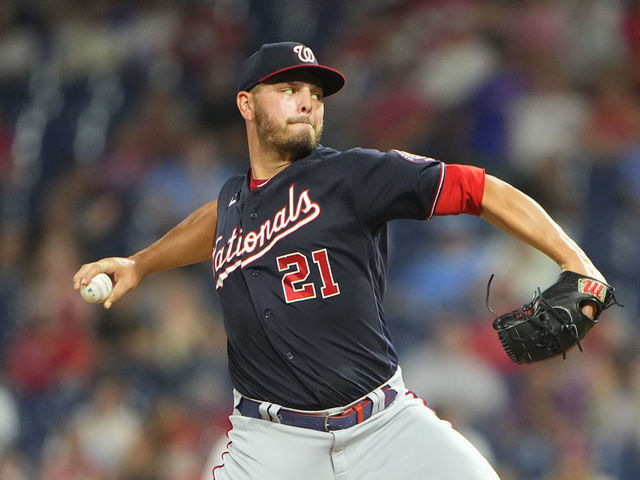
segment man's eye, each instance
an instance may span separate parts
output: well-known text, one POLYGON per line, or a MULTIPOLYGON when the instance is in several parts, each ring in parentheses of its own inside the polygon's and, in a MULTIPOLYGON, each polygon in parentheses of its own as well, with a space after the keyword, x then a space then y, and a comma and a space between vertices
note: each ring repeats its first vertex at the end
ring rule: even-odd
POLYGON ((315 93, 311 95, 313 96, 312 97, 316 100, 321 101, 322 99, 322 95, 319 93, 315 93))
POLYGON ((294 92, 293 88, 285 88, 283 91, 285 94, 290 95, 294 93, 294 92))

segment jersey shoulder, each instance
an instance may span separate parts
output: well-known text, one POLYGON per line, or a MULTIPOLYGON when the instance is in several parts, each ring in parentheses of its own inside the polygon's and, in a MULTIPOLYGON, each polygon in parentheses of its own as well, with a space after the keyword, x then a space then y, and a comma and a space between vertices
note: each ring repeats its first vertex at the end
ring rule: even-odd
POLYGON ((349 169, 356 167, 360 164, 367 164, 383 157, 385 154, 377 150, 358 147, 351 148, 343 151, 340 151, 333 148, 319 146, 317 152, 317 157, 325 164, 332 163, 336 168, 349 169))
POLYGON ((411 163, 423 164, 434 163, 440 163, 439 161, 433 158, 408 152, 398 149, 391 149, 385 152, 374 149, 370 149, 357 147, 344 152, 345 156, 356 161, 372 161, 390 158, 397 160, 401 159, 411 163))
POLYGON ((438 165, 442 163, 436 159, 412 153, 397 149, 391 149, 385 152, 374 149, 357 147, 347 150, 342 153, 344 159, 349 161, 353 165, 372 166, 379 163, 387 164, 393 168, 393 165, 399 164, 438 165))
POLYGON ((316 151, 317 155, 323 160, 336 159, 366 159, 379 158, 385 154, 375 149, 370 149, 359 147, 352 148, 342 151, 329 147, 319 145, 316 151))
POLYGON ((355 147, 344 151, 340 151, 330 148, 323 147, 318 149, 316 158, 320 158, 325 166, 332 165, 334 170, 343 172, 358 178, 373 170, 380 171, 392 171, 396 173, 428 170, 439 170, 442 163, 436 159, 396 149, 391 149, 385 152, 370 148, 355 147))

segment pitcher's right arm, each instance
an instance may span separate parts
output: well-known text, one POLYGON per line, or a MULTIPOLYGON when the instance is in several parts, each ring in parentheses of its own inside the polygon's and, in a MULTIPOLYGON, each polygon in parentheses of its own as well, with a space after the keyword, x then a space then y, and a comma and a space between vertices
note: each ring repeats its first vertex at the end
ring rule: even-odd
POLYGON ((217 225, 217 201, 213 201, 197 209, 153 244, 128 257, 114 257, 104 258, 95 262, 82 265, 73 277, 73 283, 74 289, 79 290, 82 285, 88 284, 93 277, 99 273, 105 273, 111 276, 114 283, 113 290, 110 296, 104 303, 104 307, 108 309, 126 293, 136 288, 146 276, 159 271, 171 269, 204 261, 212 256, 217 225))

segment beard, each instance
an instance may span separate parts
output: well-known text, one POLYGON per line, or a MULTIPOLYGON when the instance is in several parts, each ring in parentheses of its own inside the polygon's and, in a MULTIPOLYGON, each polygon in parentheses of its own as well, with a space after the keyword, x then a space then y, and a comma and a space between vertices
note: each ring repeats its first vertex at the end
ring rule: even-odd
POLYGON ((277 125, 268 115, 268 113, 258 106, 256 106, 255 113, 258 135, 260 142, 264 145, 269 145, 289 157, 294 161, 307 156, 318 146, 322 133, 323 125, 316 126, 308 116, 304 115, 289 118, 283 126, 277 125), (296 123, 308 123, 313 129, 304 129, 292 132, 288 129, 288 125, 296 123))

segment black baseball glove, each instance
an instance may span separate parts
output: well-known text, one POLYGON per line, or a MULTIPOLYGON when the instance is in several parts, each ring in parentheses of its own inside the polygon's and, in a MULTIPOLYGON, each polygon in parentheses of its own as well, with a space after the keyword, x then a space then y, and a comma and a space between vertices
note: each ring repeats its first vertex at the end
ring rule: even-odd
MULTIPOLYGON (((566 359, 566 352, 576 345, 582 350, 580 342, 586 334, 597 322, 601 312, 612 305, 617 304, 614 294, 614 288, 596 279, 570 271, 563 271, 559 276, 557 281, 541 293, 539 288, 533 300, 521 308, 497 317, 492 324, 507 354, 515 363, 532 363, 562 354, 566 359), (588 301, 593 302, 596 308, 593 320, 584 314, 581 309, 588 301)), ((487 307, 490 287, 492 275, 487 288, 487 307)))

